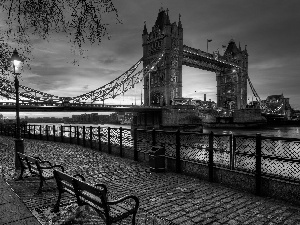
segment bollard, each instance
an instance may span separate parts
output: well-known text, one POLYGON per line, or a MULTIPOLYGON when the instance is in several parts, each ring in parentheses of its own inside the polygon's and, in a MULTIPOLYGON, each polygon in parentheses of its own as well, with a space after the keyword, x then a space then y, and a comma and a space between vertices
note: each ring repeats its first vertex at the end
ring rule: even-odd
POLYGON ((149 163, 150 171, 155 172, 165 172, 165 148, 161 146, 153 146, 150 152, 149 153, 149 163))

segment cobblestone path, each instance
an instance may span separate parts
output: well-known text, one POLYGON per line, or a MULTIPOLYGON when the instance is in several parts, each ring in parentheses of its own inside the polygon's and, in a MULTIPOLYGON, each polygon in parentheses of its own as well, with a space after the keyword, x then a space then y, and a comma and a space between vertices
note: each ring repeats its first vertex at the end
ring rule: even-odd
MULTIPOLYGON (((227 224, 231 225, 238 224, 280 224, 293 225, 300 224, 300 206, 291 205, 287 202, 262 197, 225 187, 221 185, 174 173, 151 173, 147 166, 130 160, 98 152, 75 145, 31 140, 25 140, 25 153, 38 155, 42 158, 47 159, 55 164, 62 164, 70 174, 81 173, 91 183, 103 183, 107 185, 111 198, 116 198, 131 194, 138 196, 141 201, 137 218, 138 224, 178 224, 182 225, 205 224, 227 224)), ((32 178, 28 178, 21 181, 8 181, 32 212, 41 218, 44 224, 51 224, 47 220, 53 222, 52 224, 61 224, 67 212, 71 215, 76 209, 76 205, 69 203, 69 199, 64 199, 65 206, 60 215, 54 215, 49 212, 51 206, 55 203, 57 194, 54 188, 56 184, 50 182, 46 187, 47 191, 38 196, 34 194, 38 187, 37 181, 32 178)), ((83 224, 96 224, 96 216, 91 212, 83 224)), ((128 220, 121 224, 129 224, 128 220)))

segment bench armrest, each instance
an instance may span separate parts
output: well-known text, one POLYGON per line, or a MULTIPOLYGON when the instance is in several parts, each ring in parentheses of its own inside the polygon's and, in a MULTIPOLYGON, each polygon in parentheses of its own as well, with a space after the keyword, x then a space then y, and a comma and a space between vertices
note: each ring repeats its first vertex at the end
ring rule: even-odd
POLYGON ((85 178, 80 174, 76 174, 72 177, 78 177, 83 181, 85 181, 85 178))
POLYGON ((60 168, 63 173, 64 171, 64 167, 60 165, 53 165, 55 166, 50 166, 46 167, 40 166, 41 169, 49 169, 60 168))
POLYGON ((47 163, 50 168, 52 165, 49 161, 44 160, 39 162, 40 164, 44 164, 47 163))
POLYGON ((99 188, 104 189, 104 190, 107 194, 107 187, 103 184, 96 184, 93 186, 97 187, 101 187, 99 188))
POLYGON ((138 209, 139 205, 139 201, 138 197, 131 195, 127 195, 129 196, 126 196, 122 198, 112 201, 108 201, 107 204, 110 205, 114 205, 122 202, 128 199, 133 199, 135 201, 135 205, 134 210, 136 211, 138 209))
POLYGON ((38 156, 33 156, 35 157, 31 157, 36 159, 38 159, 36 160, 42 161, 40 157, 38 156))

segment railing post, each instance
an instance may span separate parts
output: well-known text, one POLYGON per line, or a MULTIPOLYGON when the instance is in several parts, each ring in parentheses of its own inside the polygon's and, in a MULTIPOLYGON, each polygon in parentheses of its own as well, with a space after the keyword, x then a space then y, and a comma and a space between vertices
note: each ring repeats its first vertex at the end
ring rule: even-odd
POLYGON ((36 139, 36 125, 34 125, 34 139, 36 139))
POLYGON ((17 135, 17 125, 15 123, 14 128, 14 134, 13 134, 15 138, 17 135))
POLYGON ((63 131, 63 126, 61 124, 60 128, 61 138, 61 139, 62 144, 64 142, 63 131))
POLYGON ((153 128, 152 131, 152 146, 155 146, 156 144, 155 130, 155 128, 153 128))
POLYGON ((108 153, 111 154, 111 131, 110 133, 111 128, 110 127, 106 128, 108 129, 108 153))
POLYGON ((83 145, 85 148, 86 144, 86 139, 85 138, 86 134, 85 130, 85 126, 83 126, 83 145))
POLYGON ((76 130, 77 140, 77 145, 80 145, 80 139, 79 126, 76 126, 76 130))
POLYGON ((138 146, 137 135, 137 128, 134 128, 133 133, 134 148, 134 161, 138 161, 138 153, 137 148, 138 148, 137 144, 138 146))
POLYGON ((55 131, 56 133, 55 129, 55 125, 53 125, 53 139, 54 143, 56 140, 56 136, 55 131))
POLYGON ((46 140, 49 141, 49 136, 48 129, 48 125, 46 125, 46 140))
POLYGON ((260 195, 261 193, 261 134, 257 133, 256 136, 256 174, 255 172, 256 178, 256 195, 260 195))
POLYGON ((90 147, 92 150, 93 146, 93 132, 92 134, 93 130, 92 126, 90 126, 90 139, 89 137, 90 141, 90 147))
POLYGON ((119 129, 120 132, 119 137, 120 151, 120 156, 121 158, 123 154, 122 143, 122 135, 123 129, 121 126, 119 129))
POLYGON ((21 127, 21 138, 25 138, 25 128, 26 124, 23 124, 21 127))
POLYGON ((40 135, 40 140, 42 140, 43 139, 42 134, 42 126, 41 124, 39 129, 40 135))
POLYGON ((230 169, 233 170, 234 170, 234 158, 235 160, 234 156, 236 145, 235 141, 236 141, 234 136, 233 138, 233 134, 231 134, 229 139, 230 145, 230 169))
POLYGON ((180 135, 180 131, 179 128, 176 132, 176 172, 179 173, 181 172, 180 152, 181 144, 180 135))
POLYGON ((209 160, 208 164, 209 168, 209 181, 212 182, 213 182, 213 163, 214 165, 213 160, 213 143, 214 135, 212 131, 209 135, 209 160))
POLYGON ((29 130, 28 128, 29 132, 28 133, 30 134, 28 135, 30 140, 31 138, 31 125, 29 125, 29 130))
POLYGON ((99 125, 98 127, 98 139, 99 147, 98 145, 99 151, 102 151, 101 136, 101 129, 99 125))
POLYGON ((20 124, 20 138, 22 138, 22 130, 23 126, 24 125, 20 124))
POLYGON ((72 144, 72 126, 70 124, 70 137, 69 135, 70 140, 70 144, 72 144))

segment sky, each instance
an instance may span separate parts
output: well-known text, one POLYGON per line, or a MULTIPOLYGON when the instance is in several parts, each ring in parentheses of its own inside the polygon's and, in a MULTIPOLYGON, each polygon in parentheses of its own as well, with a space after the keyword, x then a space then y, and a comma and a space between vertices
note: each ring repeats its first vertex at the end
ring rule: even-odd
MULTIPOLYGON (((300 21, 300 0, 275 0, 188 0, 113 0, 122 24, 112 20, 108 30, 111 39, 104 38, 100 45, 86 45, 86 58, 79 60, 79 66, 71 63, 76 56, 71 53, 71 49, 65 37, 59 34, 52 35, 48 42, 39 39, 34 40, 32 56, 30 63, 31 69, 24 70, 20 78, 20 84, 51 94, 57 95, 61 97, 72 96, 77 96, 102 86, 119 76, 127 70, 142 57, 142 33, 145 20, 148 31, 152 29, 160 8, 169 9, 169 15, 171 23, 178 22, 180 13, 183 29, 183 43, 188 46, 206 51, 206 39, 213 39, 209 44, 209 52, 222 50, 222 45, 227 45, 232 38, 244 49, 246 44, 249 56, 249 77, 258 95, 263 99, 270 95, 283 95, 290 100, 291 106, 296 109, 300 109, 300 31, 299 27, 300 21)), ((216 75, 211 72, 183 66, 183 97, 203 100, 205 93, 207 98, 216 101, 216 75)), ((137 85, 136 88, 113 100, 108 101, 105 103, 126 104, 140 104, 141 100, 142 85, 137 85)), ((253 95, 248 85, 248 99, 252 100, 253 95)))

